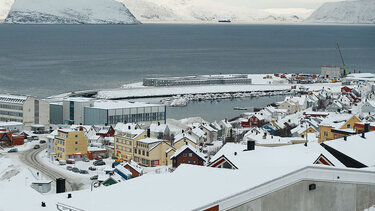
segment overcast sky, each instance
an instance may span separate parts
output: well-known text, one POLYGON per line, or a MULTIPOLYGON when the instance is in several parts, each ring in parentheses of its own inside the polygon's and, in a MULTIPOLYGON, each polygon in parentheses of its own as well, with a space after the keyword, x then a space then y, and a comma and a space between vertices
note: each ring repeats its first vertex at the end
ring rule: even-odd
POLYGON ((262 9, 269 8, 298 8, 315 9, 322 5, 323 3, 327 2, 344 1, 342 0, 217 0, 215 1, 227 2, 229 1, 235 3, 239 5, 248 6, 252 8, 262 9))

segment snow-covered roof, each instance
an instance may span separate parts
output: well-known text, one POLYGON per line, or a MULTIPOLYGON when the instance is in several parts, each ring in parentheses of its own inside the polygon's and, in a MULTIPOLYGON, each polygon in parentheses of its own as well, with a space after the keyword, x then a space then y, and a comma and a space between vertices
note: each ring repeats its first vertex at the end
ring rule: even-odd
POLYGON ((322 126, 329 126, 335 128, 341 128, 349 119, 353 117, 353 115, 351 114, 345 114, 347 113, 342 114, 330 113, 330 115, 325 118, 320 124, 322 126))
POLYGON ((195 135, 200 138, 202 137, 205 138, 206 136, 205 137, 205 132, 201 129, 197 127, 193 129, 192 130, 191 132, 195 135))
POLYGON ((0 122, 0 127, 16 126, 22 126, 25 125, 21 122, 0 122))
POLYGON ((362 135, 355 135, 347 137, 347 141, 346 141, 342 138, 330 141, 327 141, 323 143, 327 145, 352 158, 368 166, 375 166, 375 154, 372 149, 375 149, 375 132, 369 132, 365 134, 365 139, 360 136, 362 135))
POLYGON ((133 134, 137 136, 144 132, 146 130, 141 129, 138 124, 132 123, 117 123, 114 129, 117 131, 121 131, 120 132, 133 134))
POLYGON ((189 144, 186 144, 183 146, 175 152, 173 156, 170 157, 170 159, 177 157, 177 156, 187 149, 189 149, 193 152, 199 157, 205 161, 206 159, 205 160, 205 155, 203 153, 199 152, 199 151, 189 144))
POLYGON ((92 147, 88 147, 87 151, 91 152, 104 151, 108 151, 104 148, 94 147, 90 146, 92 147))
POLYGON ((165 124, 152 123, 150 126, 150 131, 153 132, 160 133, 164 133, 166 130, 168 126, 165 124))
POLYGON ((72 129, 66 128, 62 128, 64 129, 58 129, 59 132, 69 133, 70 132, 75 132, 77 131, 72 129))
POLYGON ((255 150, 249 151, 244 151, 248 147, 244 144, 227 143, 221 150, 217 152, 213 158, 212 156, 211 162, 223 155, 231 161, 238 169, 245 168, 245 169, 254 167, 254 169, 260 168, 262 166, 270 168, 276 167, 300 165, 305 166, 312 165, 321 154, 322 154, 332 163, 337 167, 344 167, 344 165, 321 146, 317 143, 309 143, 306 148, 303 144, 299 144, 289 145, 277 147, 268 147, 256 146, 255 150))
POLYGON ((197 143, 197 141, 194 137, 189 134, 185 132, 183 133, 181 133, 175 136, 174 140, 174 144, 175 143, 180 140, 184 138, 186 138, 190 140, 195 143, 197 143))
POLYGON ((219 122, 227 128, 232 128, 232 125, 226 120, 222 120, 219 122))
POLYGON ((305 141, 305 139, 300 137, 282 137, 270 135, 267 135, 264 139, 263 134, 252 134, 247 136, 246 135, 247 140, 251 140, 256 142, 256 145, 261 145, 265 146, 270 145, 282 145, 289 144, 300 143, 305 141))
POLYGON ((94 102, 92 107, 94 108, 103 109, 112 109, 129 108, 148 107, 163 106, 165 105, 153 104, 149 104, 141 102, 120 101, 104 100, 102 101, 96 101, 94 102))
POLYGON ((130 162, 126 162, 122 165, 124 166, 128 165, 132 167, 133 169, 139 173, 143 173, 143 171, 142 167, 137 164, 137 163, 132 160, 130 162))
POLYGON ((203 124, 200 126, 207 130, 211 132, 217 132, 217 130, 211 127, 211 126, 207 124, 203 124))
POLYGON ((28 97, 27 96, 13 95, 1 94, 0 97, 0 102, 7 103, 18 104, 22 104, 26 101, 28 97))
POLYGON ((164 141, 159 139, 153 138, 144 138, 146 139, 141 139, 137 141, 148 144, 156 143, 164 141))

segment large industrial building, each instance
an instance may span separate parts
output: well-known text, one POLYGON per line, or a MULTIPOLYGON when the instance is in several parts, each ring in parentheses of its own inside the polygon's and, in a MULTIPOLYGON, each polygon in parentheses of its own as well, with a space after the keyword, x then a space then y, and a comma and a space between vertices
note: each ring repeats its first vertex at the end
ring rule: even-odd
POLYGON ((252 83, 252 79, 247 77, 249 76, 245 74, 233 74, 231 75, 199 75, 195 76, 175 77, 153 78, 145 78, 143 81, 143 85, 146 86, 178 86, 199 85, 210 85, 233 84, 250 84, 252 83))
POLYGON ((30 130, 32 125, 42 125, 46 128, 49 128, 50 120, 49 113, 50 115, 49 108, 49 103, 43 100, 38 99, 34 97, 29 96, 7 95, 0 95, 0 122, 22 122, 24 125, 26 130, 30 130))
POLYGON ((89 98, 70 98, 65 100, 61 103, 53 103, 53 110, 56 113, 51 113, 51 121, 55 124, 61 124, 65 123, 69 124, 98 125, 113 125, 119 122, 133 122, 150 124, 153 122, 166 122, 166 106, 159 104, 150 104, 138 102, 103 100, 96 100, 89 98))

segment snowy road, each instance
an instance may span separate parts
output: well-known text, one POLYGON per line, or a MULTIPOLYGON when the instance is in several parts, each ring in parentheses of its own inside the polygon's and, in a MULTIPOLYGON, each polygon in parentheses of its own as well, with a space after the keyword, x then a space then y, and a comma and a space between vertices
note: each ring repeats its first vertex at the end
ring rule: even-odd
POLYGON ((81 183, 76 179, 70 176, 61 173, 50 167, 45 165, 44 166, 42 162, 40 162, 37 155, 41 152, 46 148, 46 145, 42 145, 39 149, 32 149, 25 151, 21 152, 19 155, 19 159, 25 164, 33 168, 48 177, 55 182, 57 178, 65 178, 66 180, 66 191, 73 191, 80 190, 83 185, 82 183, 81 183))

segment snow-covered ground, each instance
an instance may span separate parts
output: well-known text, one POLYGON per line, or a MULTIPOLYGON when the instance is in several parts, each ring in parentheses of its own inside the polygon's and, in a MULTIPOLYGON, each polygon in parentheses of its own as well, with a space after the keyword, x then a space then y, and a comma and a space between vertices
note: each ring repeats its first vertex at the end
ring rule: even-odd
POLYGON ((84 24, 82 23, 91 24, 135 24, 139 23, 127 8, 122 3, 111 0, 35 0, 31 1, 27 0, 15 0, 15 1, 10 10, 8 16, 5 20, 6 23, 31 24, 84 24))

